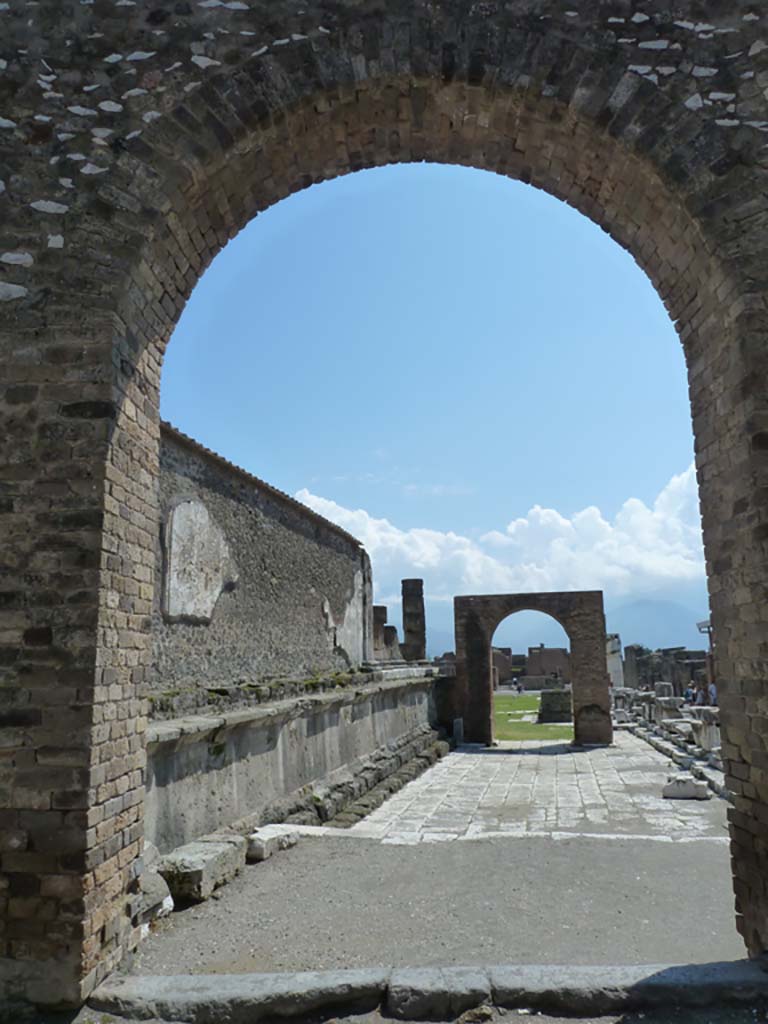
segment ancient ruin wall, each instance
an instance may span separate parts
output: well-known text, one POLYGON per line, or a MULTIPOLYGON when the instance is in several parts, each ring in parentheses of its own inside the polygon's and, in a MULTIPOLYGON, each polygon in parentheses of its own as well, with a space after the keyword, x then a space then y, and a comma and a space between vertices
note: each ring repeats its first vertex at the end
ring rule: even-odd
POLYGON ((201 689, 212 690, 254 685, 269 679, 300 679, 359 667, 368 655, 371 575, 368 557, 354 538, 296 502, 207 451, 166 424, 161 431, 160 466, 161 529, 157 545, 157 579, 162 583, 155 588, 152 630, 153 657, 148 680, 149 697, 201 689))
POLYGON ((0 304, 2 482, 3 640, 0 655, 6 757, 0 778, 6 842, 0 865, 9 898, 0 900, 0 991, 41 1001, 78 1002, 138 939, 136 877, 142 845, 146 718, 142 692, 149 667, 156 536, 159 385, 164 346, 196 281, 220 249, 259 211, 312 183, 386 162, 434 160, 475 166, 529 182, 572 204, 628 249, 652 281, 678 329, 687 361, 723 729, 723 758, 735 801, 730 820, 738 928, 755 956, 768 949, 768 891, 765 598, 768 575, 768 387, 765 154, 768 47, 766 12, 757 0, 575 3, 571 0, 326 2, 237 1, 0 2, 0 304))

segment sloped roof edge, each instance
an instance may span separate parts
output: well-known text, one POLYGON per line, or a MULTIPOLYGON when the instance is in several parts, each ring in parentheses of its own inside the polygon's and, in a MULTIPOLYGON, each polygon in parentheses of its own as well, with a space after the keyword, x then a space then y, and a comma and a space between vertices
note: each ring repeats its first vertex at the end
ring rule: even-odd
POLYGON ((168 421, 160 420, 161 433, 222 468, 248 482, 257 486, 279 502, 293 509, 361 548, 363 547, 362 542, 339 526, 289 495, 243 469, 184 433, 168 421))

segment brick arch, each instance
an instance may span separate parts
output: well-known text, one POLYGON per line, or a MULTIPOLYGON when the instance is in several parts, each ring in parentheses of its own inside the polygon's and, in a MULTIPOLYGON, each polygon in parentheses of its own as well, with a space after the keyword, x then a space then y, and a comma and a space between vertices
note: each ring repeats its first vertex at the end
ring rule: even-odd
POLYGON ((723 753, 736 798, 731 827, 738 924, 753 955, 768 949, 768 845, 763 824, 768 804, 768 723, 763 704, 768 657, 763 640, 768 563, 765 493, 768 464, 766 256, 765 101, 757 84, 766 64, 762 15, 747 3, 709 12, 702 28, 700 2, 678 3, 674 23, 657 4, 638 14, 624 0, 574 9, 560 0, 422 5, 400 0, 380 12, 339 3, 199 4, 76 4, 64 25, 58 0, 42 0, 32 20, 19 0, 11 0, 0 33, 2 112, 0 339, 3 361, 2 432, 7 455, 0 501, 5 572, 1 603, 7 614, 0 665, 10 698, 2 723, 11 730, 5 824, 14 846, 1 857, 11 882, 0 977, 9 994, 76 1003, 138 938, 133 915, 142 830, 143 708, 141 689, 148 656, 156 509, 158 398, 162 352, 193 285, 221 246, 258 212, 294 191, 342 173, 393 161, 426 159, 471 165, 525 180, 576 206, 629 250, 652 281, 679 330, 687 361, 723 718, 723 753), (23 912, 28 898, 36 900, 36 919, 23 912))
POLYGON ((602 591, 503 594, 455 597, 454 612, 456 648, 456 680, 451 711, 454 717, 463 719, 464 738, 470 742, 490 743, 493 739, 492 670, 491 646, 494 633, 502 621, 519 611, 536 611, 548 615, 560 624, 569 637, 571 651, 574 742, 580 745, 610 744, 613 738, 606 654, 605 618, 602 591))

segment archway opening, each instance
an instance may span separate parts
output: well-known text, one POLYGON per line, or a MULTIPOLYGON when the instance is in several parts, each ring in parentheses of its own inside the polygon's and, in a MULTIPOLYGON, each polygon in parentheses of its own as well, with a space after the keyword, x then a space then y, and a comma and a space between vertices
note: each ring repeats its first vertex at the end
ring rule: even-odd
MULTIPOLYGON (((22 603, 6 660, 13 678, 45 691, 39 718, 26 715, 14 816, 45 835, 48 809, 64 799, 72 831, 61 829, 49 853, 68 884, 53 886, 45 911, 58 927, 15 922, 13 990, 40 991, 25 962, 55 966, 56 998, 76 999, 136 941, 132 902, 141 849, 145 718, 138 694, 148 668, 157 525, 158 388, 163 347, 195 281, 219 249, 259 211, 308 184, 379 163, 426 159, 469 164, 535 183, 581 209, 633 253, 658 289, 683 338, 689 365, 720 667, 731 689, 724 694, 728 770, 741 801, 731 830, 740 928, 755 956, 768 947, 762 817, 766 795, 758 760, 765 653, 760 619, 747 611, 764 600, 765 532, 760 517, 766 446, 764 430, 765 310, 759 288, 764 247, 756 175, 762 127, 748 84, 730 112, 727 91, 753 78, 753 15, 712 34, 638 15, 618 29, 603 10, 528 20, 517 7, 491 15, 483 4, 457 14, 441 9, 383 15, 336 5, 329 28, 310 11, 276 17, 277 33, 260 9, 234 4, 189 9, 189 30, 149 29, 138 11, 117 46, 102 32, 89 35, 103 62, 69 48, 72 40, 55 32, 46 48, 46 65, 67 68, 40 102, 64 101, 66 131, 32 125, 28 90, 20 86, 3 126, 31 169, 2 182, 18 239, 39 239, 41 253, 6 253, 12 282, 1 290, 14 312, 8 336, 23 386, 12 400, 31 407, 28 422, 12 415, 11 446, 22 437, 32 470, 15 478, 8 509, 32 495, 46 536, 13 519, 14 563, 37 600, 22 603), (63 797, 54 789, 70 761, 53 770, 35 752, 64 751, 73 729, 84 745, 63 797), (249 19, 238 33, 201 31, 219 16, 249 19), (59 570, 70 559, 83 574, 64 597, 59 570), (97 76, 98 102, 84 106, 82 76, 97 76), (83 178, 58 177, 67 159, 82 167, 83 178), (68 717, 57 709, 62 692, 74 704, 68 717), (748 33, 738 50, 726 36, 748 33), (94 831, 89 812, 103 817, 94 831)), ((25 897, 49 873, 23 835, 14 857, 25 897)), ((38 52, 37 26, 19 22, 21 54, 38 52)), ((336 639, 345 624, 330 600, 324 614, 336 639)))
POLYGON ((520 611, 509 616, 497 625, 491 643, 491 663, 493 699, 493 737, 496 742, 536 742, 557 740, 569 744, 573 739, 573 707, 571 688, 570 637, 553 616, 533 611, 520 611))

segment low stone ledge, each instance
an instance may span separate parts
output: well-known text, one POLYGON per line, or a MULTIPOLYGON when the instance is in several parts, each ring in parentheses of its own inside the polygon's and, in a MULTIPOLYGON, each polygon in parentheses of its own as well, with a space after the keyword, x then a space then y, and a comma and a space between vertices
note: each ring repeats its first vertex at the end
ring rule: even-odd
POLYGON ((468 1010, 491 1001, 491 988, 488 973, 480 968, 447 967, 443 968, 413 968, 393 970, 389 982, 386 1006, 387 1012, 396 1018, 408 1020, 451 1020, 468 1010))
POLYGON ((486 1002, 504 1009, 527 1009, 584 1016, 656 1007, 684 1007, 740 1005, 755 1008, 768 1006, 768 975, 754 962, 743 960, 692 965, 588 966, 514 965, 351 970, 270 974, 156 976, 143 975, 115 976, 103 983, 91 996, 88 1007, 137 1020, 156 1020, 189 1024, 213 1024, 216 1020, 234 1024, 254 1024, 268 1018, 298 1018, 319 1010, 325 1015, 371 1011, 381 1006, 398 1019, 445 1020, 486 1002))
POLYGON ((239 835, 221 832, 202 837, 177 849, 161 858, 156 869, 166 882, 175 902, 179 903, 198 902, 208 899, 215 889, 234 878, 245 865, 247 844, 245 838, 239 835))
POLYGON ((174 722, 180 719, 204 718, 213 715, 228 715, 232 711, 272 706, 283 702, 326 695, 331 696, 368 688, 392 681, 418 680, 428 678, 436 683, 440 672, 430 663, 403 663, 393 665, 367 665, 357 670, 309 679, 284 679, 256 682, 243 681, 233 684, 218 686, 191 685, 182 689, 148 693, 151 721, 150 726, 166 721, 174 722))
POLYGON ((227 975, 139 976, 111 978, 96 991, 87 1004, 92 1008, 139 1020, 155 1019, 183 1024, 212 1024, 217 1020, 230 1024, 253 1024, 266 1018, 283 1017, 301 1017, 314 1011, 368 1012, 377 1008, 384 999, 390 972, 386 968, 321 972, 227 975))
POLYGON ((351 687, 313 695, 308 694, 267 704, 239 708, 219 714, 193 715, 149 723, 146 732, 147 745, 193 742, 209 737, 214 738, 223 731, 249 725, 279 725, 312 711, 319 712, 368 700, 375 695, 417 688, 431 688, 436 682, 434 671, 410 668, 397 673, 393 679, 389 673, 371 673, 373 680, 358 688, 351 687))

